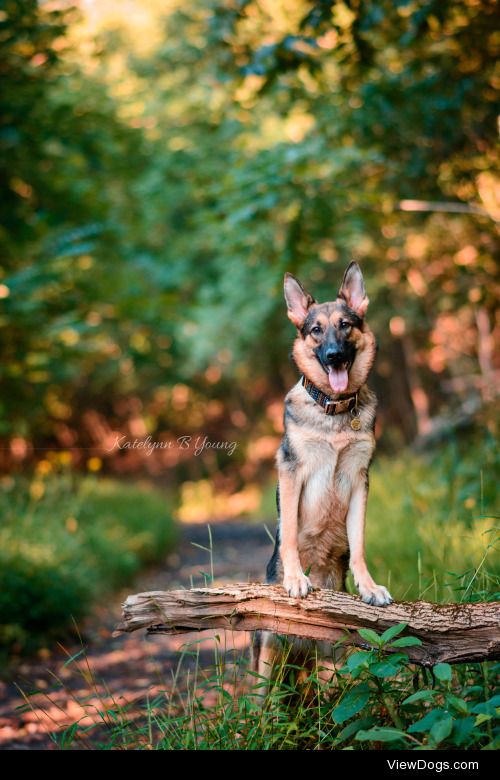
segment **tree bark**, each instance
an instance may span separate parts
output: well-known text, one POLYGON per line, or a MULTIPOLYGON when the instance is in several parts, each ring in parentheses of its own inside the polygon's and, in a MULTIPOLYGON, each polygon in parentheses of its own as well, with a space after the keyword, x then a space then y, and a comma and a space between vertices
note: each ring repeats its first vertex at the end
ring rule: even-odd
POLYGON ((370 628, 379 633, 396 624, 405 623, 406 627, 400 636, 416 636, 422 641, 422 645, 403 648, 411 661, 422 666, 431 666, 439 662, 457 663, 500 658, 500 603, 435 604, 421 601, 396 603, 386 607, 376 607, 365 604, 357 597, 331 590, 317 590, 304 599, 288 598, 280 586, 253 584, 235 584, 217 588, 198 588, 186 590, 148 592, 129 596, 123 606, 123 623, 116 633, 146 629, 151 633, 177 634, 217 628, 248 631, 260 629, 307 638, 335 642, 346 636, 346 644, 367 648, 371 645, 356 632, 360 628, 370 628))

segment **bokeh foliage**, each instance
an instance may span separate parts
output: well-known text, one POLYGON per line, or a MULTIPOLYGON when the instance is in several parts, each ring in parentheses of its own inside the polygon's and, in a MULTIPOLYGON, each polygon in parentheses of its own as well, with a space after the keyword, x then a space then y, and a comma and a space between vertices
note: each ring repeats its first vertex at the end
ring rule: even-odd
POLYGON ((222 401, 219 429, 228 424, 228 412, 242 409, 248 418, 258 419, 268 398, 279 397, 295 375, 285 358, 293 335, 284 314, 280 283, 285 269, 300 275, 321 299, 335 294, 344 266, 353 255, 362 263, 372 304, 371 319, 382 346, 374 383, 381 391, 381 418, 397 439, 411 440, 422 427, 419 399, 424 398, 425 415, 455 407, 491 381, 492 357, 481 355, 478 311, 488 340, 494 333, 495 278, 497 97, 495 4, 489 0, 314 0, 236 0, 133 4, 126 15, 103 1, 92 12, 63 3, 5 0, 0 13, 2 116, 0 128, 1 174, 5 190, 0 245, 2 255, 0 341, 3 392, 1 434, 83 444, 85 412, 93 409, 120 428, 139 409, 150 431, 176 428, 178 415, 158 400, 158 390, 186 382, 202 402, 222 401), (409 199, 457 205, 466 212, 400 210, 409 199))

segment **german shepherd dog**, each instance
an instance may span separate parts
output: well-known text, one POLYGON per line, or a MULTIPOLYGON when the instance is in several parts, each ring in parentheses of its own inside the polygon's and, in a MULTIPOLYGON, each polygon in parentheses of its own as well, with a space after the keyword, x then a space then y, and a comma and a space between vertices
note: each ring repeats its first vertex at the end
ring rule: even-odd
MULTIPOLYGON (((336 301, 318 304, 293 275, 285 273, 284 290, 289 318, 298 330, 291 355, 302 376, 285 398, 284 435, 277 454, 278 480, 277 494, 278 522, 275 547, 266 572, 266 583, 281 583, 291 597, 305 598, 315 587, 345 591, 346 569, 351 568, 356 586, 364 602, 379 606, 390 604, 392 599, 387 589, 375 583, 367 568, 364 549, 365 519, 368 485, 368 471, 375 447, 374 433, 376 397, 366 384, 376 353, 375 337, 365 321, 368 304, 362 273, 357 263, 351 262, 345 273, 336 301)), ((283 649, 279 636, 262 630, 254 635, 252 653, 254 671, 266 679, 270 678, 273 666, 283 649)), ((295 639, 290 641, 296 663, 314 651, 331 670, 332 644, 295 639)))

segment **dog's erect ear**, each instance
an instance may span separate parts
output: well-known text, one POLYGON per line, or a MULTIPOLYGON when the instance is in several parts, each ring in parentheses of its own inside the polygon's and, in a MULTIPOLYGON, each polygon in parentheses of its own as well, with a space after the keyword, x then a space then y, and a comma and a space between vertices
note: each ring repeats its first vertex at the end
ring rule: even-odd
POLYGON ((362 318, 366 313, 368 306, 369 300, 366 294, 362 273, 358 264, 353 260, 349 265, 344 275, 342 284, 339 290, 338 297, 344 300, 351 309, 362 318))
POLYGON ((309 307, 316 302, 314 298, 305 290, 297 279, 291 274, 287 272, 284 278, 284 294, 287 305, 289 318, 299 330, 302 326, 307 316, 309 307))

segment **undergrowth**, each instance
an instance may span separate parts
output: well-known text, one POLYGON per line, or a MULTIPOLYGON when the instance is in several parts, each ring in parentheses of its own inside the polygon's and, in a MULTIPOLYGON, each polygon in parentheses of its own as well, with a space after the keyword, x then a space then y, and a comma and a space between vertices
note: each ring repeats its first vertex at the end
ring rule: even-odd
MULTIPOLYGON (((310 749, 353 750, 374 749, 438 750, 448 748, 463 750, 491 750, 500 747, 500 692, 497 686, 500 663, 464 664, 454 667, 442 662, 427 670, 410 663, 404 648, 420 643, 419 639, 406 635, 404 623, 392 627, 380 635, 371 630, 359 630, 367 649, 347 650, 342 664, 328 683, 321 679, 321 661, 298 683, 302 668, 290 663, 285 647, 282 660, 274 673, 274 684, 264 697, 264 680, 249 670, 245 654, 236 654, 224 647, 225 635, 215 637, 213 663, 200 665, 200 651, 197 643, 186 645, 176 668, 140 701, 129 701, 104 690, 98 680, 93 679, 92 694, 86 699, 74 699, 82 714, 78 720, 51 733, 54 745, 58 748, 189 750, 198 749, 287 750, 310 749)), ((70 662, 82 664, 82 673, 89 684, 89 668, 81 657, 70 662)), ((30 707, 31 695, 26 693, 25 709, 30 707)))
POLYGON ((90 612, 97 600, 113 589, 125 584, 147 564, 161 561, 177 539, 171 508, 161 491, 88 475, 83 477, 61 468, 59 473, 37 474, 31 479, 4 477, 0 485, 0 654, 31 652, 51 640, 63 638, 77 621, 90 612))

